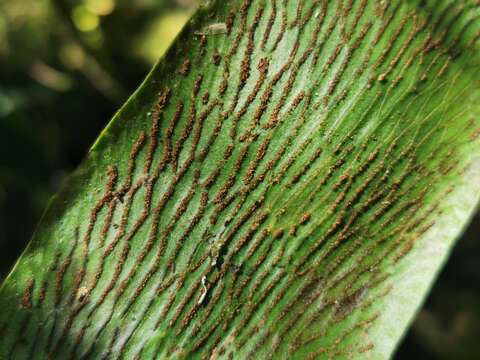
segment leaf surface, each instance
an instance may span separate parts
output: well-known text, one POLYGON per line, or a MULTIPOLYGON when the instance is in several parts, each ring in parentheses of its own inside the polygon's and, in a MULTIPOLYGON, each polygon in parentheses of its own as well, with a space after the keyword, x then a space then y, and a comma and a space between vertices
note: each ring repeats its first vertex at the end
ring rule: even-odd
POLYGON ((270 0, 207 1, 195 14, 165 56, 102 133, 84 162, 52 201, 26 251, 0 290, 0 357, 11 359, 117 358, 130 359, 176 358, 235 359, 389 358, 453 244, 474 210, 480 196, 480 58, 480 8, 478 1, 270 0))

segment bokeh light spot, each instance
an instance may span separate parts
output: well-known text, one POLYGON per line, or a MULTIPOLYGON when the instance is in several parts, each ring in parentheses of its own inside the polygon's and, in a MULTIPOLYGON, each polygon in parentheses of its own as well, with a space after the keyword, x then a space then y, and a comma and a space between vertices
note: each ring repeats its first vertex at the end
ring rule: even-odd
POLYGON ((72 19, 76 27, 81 31, 86 32, 94 30, 98 27, 99 23, 99 16, 91 11, 89 8, 83 5, 79 5, 74 8, 72 12, 72 19))
POLYGON ((93 13, 99 16, 105 16, 111 14, 115 8, 116 5, 115 0, 86 0, 85 4, 88 9, 93 13))

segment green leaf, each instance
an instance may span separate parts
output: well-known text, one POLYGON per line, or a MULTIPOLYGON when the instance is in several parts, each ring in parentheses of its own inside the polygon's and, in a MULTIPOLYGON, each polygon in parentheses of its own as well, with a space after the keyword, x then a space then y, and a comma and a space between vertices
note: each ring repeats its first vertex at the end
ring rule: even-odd
POLYGON ((203 5, 137 92, 115 116, 90 151, 88 157, 49 206, 32 241, 0 291, 0 357, 16 359, 113 358, 136 359, 169 358, 289 358, 389 358, 455 241, 475 209, 480 193, 480 76, 479 67, 480 9, 478 1, 270 0, 217 0, 203 5))

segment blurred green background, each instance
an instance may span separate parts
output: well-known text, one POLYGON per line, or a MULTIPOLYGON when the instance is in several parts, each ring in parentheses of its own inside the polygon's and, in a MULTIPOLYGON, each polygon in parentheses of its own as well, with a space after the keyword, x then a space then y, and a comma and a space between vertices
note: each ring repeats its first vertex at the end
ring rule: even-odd
MULTIPOLYGON (((164 52, 173 38, 194 10, 196 0, 0 0, 0 279, 6 275, 25 246, 49 199, 58 189, 64 178, 79 164, 98 134, 113 114, 141 82, 151 67, 164 52)), ((396 359, 480 359, 480 241, 480 216, 477 216, 459 242, 424 306, 397 352, 396 359)))

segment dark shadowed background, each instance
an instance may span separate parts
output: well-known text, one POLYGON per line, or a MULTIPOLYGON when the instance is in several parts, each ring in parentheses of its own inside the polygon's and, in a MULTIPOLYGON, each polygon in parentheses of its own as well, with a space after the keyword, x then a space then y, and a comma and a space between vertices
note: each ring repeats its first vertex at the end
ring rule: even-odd
MULTIPOLYGON (((58 189, 64 178, 78 165, 101 130, 113 114, 140 83, 192 12, 195 0, 0 0, 0 280, 6 275, 27 243, 49 199, 58 189)), ((425 304, 397 352, 395 359, 480 359, 480 216, 477 215, 453 252, 425 304)))

